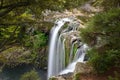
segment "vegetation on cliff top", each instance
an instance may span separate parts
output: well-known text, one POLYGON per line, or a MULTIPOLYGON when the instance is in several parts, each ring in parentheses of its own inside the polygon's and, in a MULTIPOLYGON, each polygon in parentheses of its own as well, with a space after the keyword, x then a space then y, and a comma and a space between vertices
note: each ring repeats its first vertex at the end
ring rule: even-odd
MULTIPOLYGON (((86 25, 87 27, 83 29, 81 29, 81 33, 82 41, 86 43, 91 47, 88 52, 89 58, 90 56, 89 61, 94 68, 96 72, 100 73, 104 73, 113 68, 116 68, 116 71, 118 68, 118 71, 116 72, 120 73, 120 55, 120 43, 119 45, 120 37, 119 39, 120 33, 120 5, 119 7, 120 1, 118 0, 114 1, 114 0, 109 1, 107 0, 101 0, 101 3, 100 0, 97 0, 97 6, 99 1, 99 5, 100 5, 105 9, 101 12, 96 14, 90 19, 86 25)), ((118 76, 117 79, 119 79, 118 76)))

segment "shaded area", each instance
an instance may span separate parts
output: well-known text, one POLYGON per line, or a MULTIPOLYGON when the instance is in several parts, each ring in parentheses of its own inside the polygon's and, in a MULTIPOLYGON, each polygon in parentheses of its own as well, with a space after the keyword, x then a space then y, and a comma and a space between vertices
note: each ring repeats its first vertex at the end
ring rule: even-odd
POLYGON ((18 66, 14 68, 7 68, 9 67, 4 68, 2 72, 0 74, 0 80, 19 80, 22 74, 23 74, 34 69, 37 71, 41 79, 42 80, 46 80, 46 71, 40 69, 36 69, 36 68, 30 65, 20 65, 22 66, 18 66))

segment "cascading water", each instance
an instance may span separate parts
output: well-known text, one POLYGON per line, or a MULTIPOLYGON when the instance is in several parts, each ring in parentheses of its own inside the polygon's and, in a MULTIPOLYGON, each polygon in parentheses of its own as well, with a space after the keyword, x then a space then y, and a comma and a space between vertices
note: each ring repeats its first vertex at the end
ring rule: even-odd
POLYGON ((49 53, 48 67, 48 78, 52 76, 54 76, 58 74, 60 72, 58 70, 60 66, 59 63, 60 62, 61 63, 59 60, 59 53, 55 50, 57 50, 57 45, 58 41, 59 31, 61 28, 65 23, 66 22, 70 22, 71 20, 67 18, 63 18, 65 19, 62 19, 58 21, 55 22, 55 26, 52 28, 51 33, 50 40, 49 53))
POLYGON ((83 45, 79 48, 77 49, 76 54, 72 63, 68 65, 68 67, 62 71, 61 70, 60 75, 65 74, 72 72, 74 72, 76 63, 79 62, 84 62, 85 55, 86 49, 88 49, 87 45, 85 44, 83 45))
POLYGON ((52 76, 55 76, 60 74, 64 74, 69 72, 73 72, 75 67, 75 64, 78 62, 83 62, 84 60, 85 54, 86 48, 85 50, 85 45, 83 44, 84 45, 79 45, 75 54, 75 57, 73 54, 74 45, 76 44, 80 44, 80 40, 79 40, 78 36, 74 35, 74 33, 76 33, 78 26, 79 28, 79 23, 75 21, 72 19, 66 18, 62 18, 64 19, 61 19, 55 22, 55 26, 52 28, 51 32, 50 41, 49 52, 48 73, 48 78, 52 76), (71 49, 70 51, 69 49, 70 53, 64 53, 66 52, 65 43, 67 40, 68 39, 65 36, 71 37, 71 40, 68 40, 68 41, 72 42, 70 43, 71 45, 71 49), (68 27, 64 29, 63 27, 66 22, 69 22, 68 27), (67 64, 66 62, 66 58, 68 59, 68 63, 67 64), (66 64, 69 66, 65 69, 66 65, 66 64), (67 57, 66 54, 69 54, 67 57), (69 59, 68 57, 69 55, 69 59))

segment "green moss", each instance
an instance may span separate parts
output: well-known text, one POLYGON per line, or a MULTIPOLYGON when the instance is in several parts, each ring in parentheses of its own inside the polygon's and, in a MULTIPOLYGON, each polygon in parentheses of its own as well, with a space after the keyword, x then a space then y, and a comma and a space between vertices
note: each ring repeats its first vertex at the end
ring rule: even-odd
POLYGON ((35 70, 31 70, 30 72, 25 73, 21 76, 20 80, 41 80, 38 74, 35 70))
POLYGON ((0 62, 3 66, 4 65, 11 67, 14 67, 21 64, 25 63, 28 64, 32 62, 33 58, 31 55, 31 53, 28 49, 27 52, 23 47, 17 46, 13 46, 15 47, 12 47, 8 49, 4 50, 6 51, 1 52, 0 57, 0 62))
POLYGON ((54 77, 50 77, 52 78, 49 78, 49 80, 56 80, 58 79, 54 77))
POLYGON ((73 80, 80 80, 80 73, 78 73, 74 75, 73 80))
POLYGON ((84 22, 87 22, 89 19, 89 17, 85 16, 78 16, 77 18, 84 22))

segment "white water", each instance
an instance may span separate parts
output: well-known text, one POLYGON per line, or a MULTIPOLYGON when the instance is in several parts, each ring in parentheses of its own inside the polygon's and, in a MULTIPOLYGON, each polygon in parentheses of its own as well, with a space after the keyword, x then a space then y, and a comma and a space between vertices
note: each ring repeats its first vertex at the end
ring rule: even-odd
POLYGON ((71 20, 67 18, 62 19, 60 20, 55 22, 55 26, 52 28, 51 33, 50 40, 49 53, 49 58, 48 62, 49 60, 48 65, 48 78, 52 76, 54 76, 58 74, 58 69, 57 69, 59 66, 59 60, 58 62, 59 58, 57 57, 59 57, 56 50, 57 48, 57 44, 59 33, 58 35, 60 28, 61 30, 61 28, 65 23, 66 22, 70 22, 71 20))
POLYGON ((78 25, 79 27, 78 23, 74 22, 72 22, 74 21, 68 18, 64 18, 62 19, 61 19, 55 22, 55 26, 52 28, 51 33, 50 39, 49 52, 48 73, 48 78, 52 76, 56 76, 60 74, 65 74, 71 72, 73 72, 75 68, 76 63, 78 62, 82 62, 84 61, 85 53, 85 49, 86 51, 85 47, 87 46, 83 45, 80 45, 82 46, 78 48, 76 52, 75 56, 73 56, 73 49, 75 44, 80 44, 80 42, 78 36, 71 34, 72 33, 76 31, 77 31, 78 25), (72 37, 70 41, 71 42, 71 46, 67 45, 70 47, 71 47, 70 53, 64 53, 66 52, 65 47, 65 42, 67 39, 68 38, 64 37, 64 35, 67 36, 65 35, 72 37), (65 59, 66 61, 65 57, 66 58, 65 54, 69 54, 69 64, 67 68, 65 70, 65 61, 66 63, 65 59), (61 30, 63 26, 66 22, 69 22, 68 27, 65 29, 61 30))
POLYGON ((60 72, 60 75, 65 74, 72 72, 74 72, 76 63, 79 62, 84 62, 84 60, 86 49, 88 48, 85 44, 79 48, 78 49, 74 58, 74 61, 70 64, 69 64, 67 68, 60 72))

